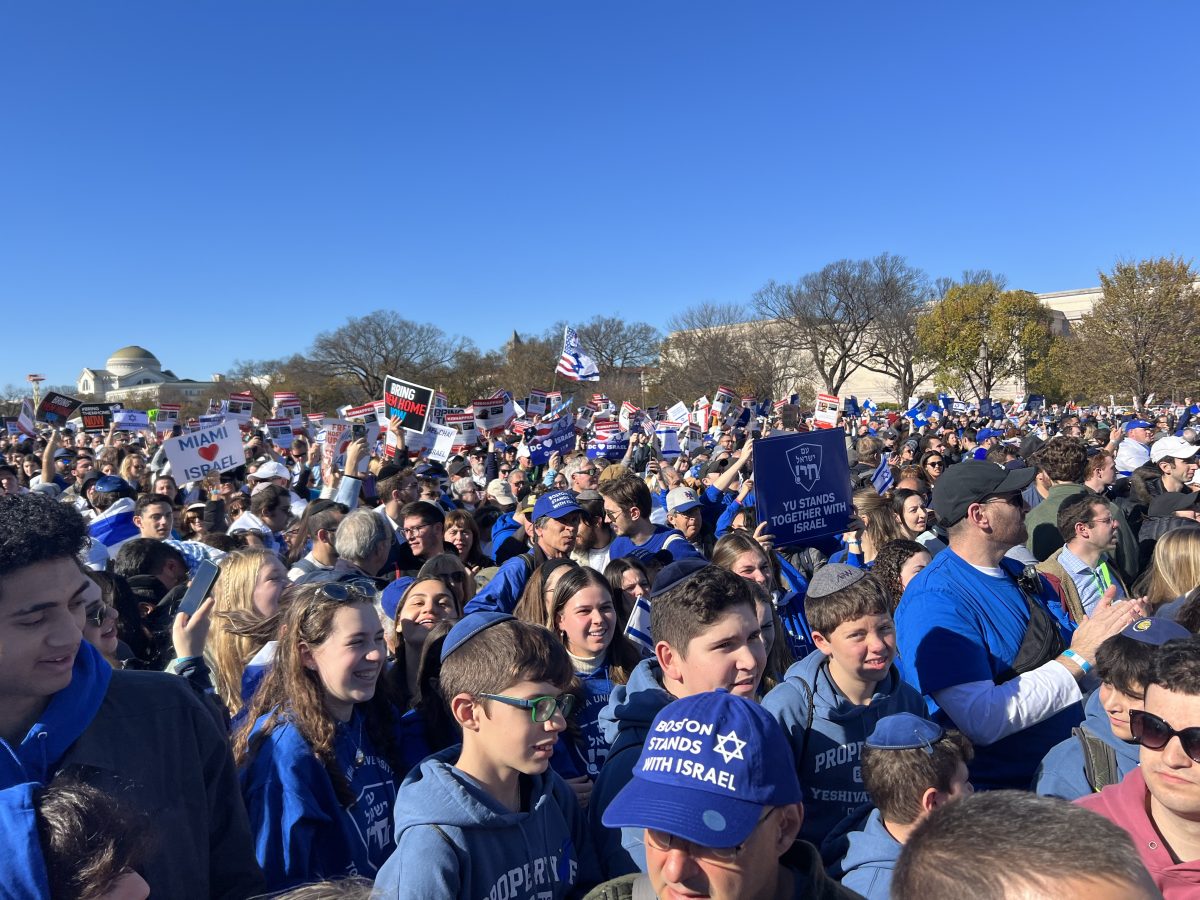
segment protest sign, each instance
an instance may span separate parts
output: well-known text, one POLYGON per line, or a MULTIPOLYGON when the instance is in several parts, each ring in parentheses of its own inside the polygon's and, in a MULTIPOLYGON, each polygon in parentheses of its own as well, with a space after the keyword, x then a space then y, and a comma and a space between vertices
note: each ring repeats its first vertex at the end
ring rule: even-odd
POLYGON ((714 394, 711 404, 711 412, 713 416, 717 421, 721 421, 725 412, 733 403, 735 399, 734 392, 730 389, 724 386, 720 386, 714 394))
POLYGON ((427 456, 429 460, 445 464, 451 454, 454 442, 458 436, 458 432, 454 428, 435 424, 431 422, 427 427, 425 437, 433 439, 430 451, 427 456))
POLYGON ((466 449, 476 445, 478 441, 478 434, 475 424, 474 412, 470 410, 459 410, 446 413, 446 426, 454 428, 458 435, 452 448, 456 453, 461 449, 466 449))
POLYGON ((144 429, 150 426, 148 412, 140 410, 122 409, 113 412, 113 422, 117 428, 130 431, 144 429))
POLYGON ((428 421, 434 393, 432 389, 413 384, 392 376, 386 376, 384 383, 384 402, 386 407, 385 414, 388 419, 399 418, 406 429, 418 433, 424 433, 428 421))
POLYGON ((80 409, 83 431, 91 433, 105 432, 111 426, 113 419, 113 413, 123 408, 121 403, 105 403, 103 404, 82 404, 80 409))
POLYGON ((844 531, 851 513, 851 487, 845 437, 841 430, 826 430, 764 438, 754 442, 753 471, 758 522, 764 523, 778 546, 805 543, 816 538, 844 531))
POLYGON ((686 404, 681 401, 679 401, 667 410, 667 418, 673 421, 680 422, 685 422, 689 421, 689 410, 686 404))
POLYGON ((530 459, 533 465, 543 465, 548 463, 553 452, 565 454, 574 448, 576 439, 573 416, 568 413, 561 416, 552 422, 539 425, 535 430, 533 439, 529 443, 530 459))
POLYGON ((661 455, 668 460, 675 460, 682 452, 679 440, 679 428, 684 427, 684 423, 668 421, 658 422, 655 430, 655 434, 660 444, 661 455))
POLYGON ((17 416, 3 416, 3 421, 7 435, 12 436, 19 436, 21 433, 18 423, 19 420, 17 416))
POLYGON ((505 392, 501 392, 489 398, 475 400, 473 404, 473 413, 477 431, 487 436, 500 435, 515 418, 515 411, 512 397, 505 392))
POLYGON ((703 396, 696 401, 693 406, 692 419, 693 423, 703 431, 708 429, 708 422, 711 405, 707 396, 703 396))
POLYGON ((839 398, 834 395, 821 393, 817 395, 814 414, 814 423, 818 429, 831 429, 836 427, 838 423, 838 416, 841 406, 839 398))
POLYGON ((26 398, 22 400, 21 408, 18 418, 18 430, 22 433, 33 438, 35 434, 33 407, 31 399, 26 398))
POLYGON ((224 423, 192 433, 171 438, 163 442, 163 449, 170 464, 173 475, 179 483, 202 480, 209 472, 220 472, 243 465, 246 460, 239 430, 230 423, 224 423))
POLYGON ((73 397, 50 391, 41 400, 36 411, 36 420, 61 427, 75 412, 83 402, 73 397))
POLYGON ((586 452, 587 457, 591 459, 604 458, 612 460, 621 460, 629 449, 629 438, 617 432, 612 438, 604 440, 594 439, 588 442, 586 452))
POLYGON ((333 419, 326 422, 322 434, 322 469, 326 472, 334 471, 342 448, 344 447, 343 438, 348 442, 350 423, 342 420, 333 419))
POLYGON ((281 417, 269 419, 264 423, 273 444, 278 447, 284 449, 290 448, 294 440, 294 436, 291 417, 281 417))
POLYGON ((175 426, 179 424, 180 413, 182 408, 180 404, 160 404, 157 412, 157 416, 153 419, 157 433, 161 435, 171 432, 175 426))

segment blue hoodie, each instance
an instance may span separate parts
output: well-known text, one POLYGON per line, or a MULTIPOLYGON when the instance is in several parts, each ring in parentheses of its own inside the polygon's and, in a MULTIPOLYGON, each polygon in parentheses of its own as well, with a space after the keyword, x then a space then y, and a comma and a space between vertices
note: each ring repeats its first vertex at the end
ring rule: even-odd
POLYGON ((38 786, 30 782, 5 788, 0 794, 0 830, 5 840, 4 884, 0 894, 6 900, 43 900, 49 896, 48 876, 38 833, 33 793, 38 786))
POLYGON ((642 660, 634 670, 627 684, 614 686, 607 704, 599 715, 599 725, 610 749, 595 784, 588 808, 589 823, 605 879, 646 870, 642 828, 607 829, 602 823, 602 815, 615 796, 631 778, 654 718, 661 709, 675 698, 662 687, 662 669, 655 658, 642 660))
POLYGON ((862 782, 861 757, 863 743, 881 717, 907 711, 927 718, 924 700, 914 689, 901 680, 894 666, 878 687, 869 704, 860 706, 849 701, 836 686, 829 672, 829 657, 820 652, 815 652, 788 668, 783 681, 767 694, 761 703, 780 723, 789 738, 804 796, 804 821, 799 838, 819 845, 835 825, 856 808, 870 801, 862 782), (812 701, 811 729, 808 728, 810 697, 812 701))
POLYGON ((673 561, 691 558, 701 558, 700 554, 684 537, 678 530, 662 525, 655 525, 653 534, 642 544, 635 544, 630 538, 623 536, 616 536, 610 544, 610 559, 629 557, 643 560, 663 550, 670 554, 673 561))
POLYGON ((53 776, 55 767, 69 749, 92 723, 106 695, 112 675, 112 669, 95 648, 87 642, 81 642, 74 661, 70 685, 55 693, 19 745, 15 747, 0 739, 0 789, 28 782, 45 785, 53 776))
POLYGON ((848 849, 839 866, 842 885, 862 895, 867 900, 888 900, 893 872, 902 848, 901 844, 886 830, 878 809, 873 808, 863 830, 851 832, 848 836, 848 849))
POLYGON ((375 878, 375 898, 473 898, 504 897, 508 900, 579 897, 601 880, 586 832, 584 815, 571 789, 553 771, 522 777, 529 787, 528 811, 512 812, 500 804, 480 783, 453 766, 462 750, 458 745, 428 758, 404 780, 396 800, 396 849, 375 878))
MULTIPOLYGON (((1083 748, 1079 738, 1073 735, 1052 748, 1044 758, 1035 777, 1034 790, 1040 795, 1058 797, 1072 801, 1095 792, 1086 775, 1083 748)), ((1091 695, 1085 706, 1084 730, 1113 748, 1116 754, 1118 781, 1139 766, 1140 749, 1137 744, 1124 741, 1114 736, 1106 713, 1101 705, 1098 690, 1091 695)))
MULTIPOLYGON (((357 706, 348 722, 337 724, 334 741, 335 756, 356 800, 350 808, 342 807, 326 769, 297 729, 290 722, 277 726, 265 739, 241 772, 241 785, 255 841, 256 855, 271 892, 316 881, 354 876, 372 878, 395 847, 391 828, 397 781, 387 761, 376 750, 364 728, 364 714, 357 706), (363 763, 356 766, 356 757, 361 748, 363 763)), ((251 748, 267 716, 258 718, 251 736, 251 748)))

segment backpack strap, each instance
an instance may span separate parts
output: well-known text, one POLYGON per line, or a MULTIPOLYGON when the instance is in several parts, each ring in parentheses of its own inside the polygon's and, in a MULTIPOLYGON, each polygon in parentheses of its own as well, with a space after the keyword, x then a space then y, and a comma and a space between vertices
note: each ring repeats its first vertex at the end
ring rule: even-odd
POLYGON ((1094 793, 1110 785, 1117 783, 1120 779, 1116 754, 1114 749, 1101 739, 1091 734, 1081 727, 1072 728, 1072 734, 1079 740, 1083 750, 1085 775, 1094 793))

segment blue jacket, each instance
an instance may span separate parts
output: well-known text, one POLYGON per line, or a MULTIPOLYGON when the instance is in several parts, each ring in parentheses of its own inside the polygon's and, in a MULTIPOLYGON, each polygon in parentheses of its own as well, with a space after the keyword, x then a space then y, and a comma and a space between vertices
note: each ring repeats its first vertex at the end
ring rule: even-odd
MULTIPOLYGON (((1095 792, 1086 775, 1083 748, 1079 738, 1073 734, 1048 751, 1039 768, 1035 780, 1035 791, 1041 795, 1059 797, 1068 800, 1075 800, 1095 792)), ((1125 742, 1114 735, 1106 713, 1100 703, 1099 692, 1095 691, 1085 704, 1085 718, 1082 726, 1085 731, 1102 740, 1114 750, 1116 755, 1118 781, 1139 765, 1140 749, 1137 744, 1125 742)))
POLYGON ((494 521, 491 532, 491 545, 494 551, 509 537, 523 527, 515 521, 513 512, 504 512, 494 521))
POLYGON ((885 828, 878 809, 873 809, 863 830, 852 832, 847 836, 849 847, 839 866, 842 885, 860 894, 867 900, 888 900, 893 871, 903 846, 885 828))
MULTIPOLYGON (((376 750, 363 727, 364 713, 356 707, 349 722, 337 724, 334 741, 336 762, 348 780, 355 802, 347 808, 339 801, 328 773, 298 730, 290 722, 277 726, 259 745, 241 772, 241 784, 255 839, 256 854, 271 892, 316 881, 354 876, 372 878, 394 849, 392 822, 397 780, 386 760, 376 750), (356 765, 356 757, 361 749, 363 763, 356 765)), ((266 718, 260 716, 251 735, 251 748, 266 718)))
POLYGON ((41 900, 50 896, 47 872, 38 833, 33 793, 38 786, 31 782, 8 787, 0 791, 0 829, 5 841, 5 860, 2 868, 4 879, 0 894, 5 900, 41 900))
POLYGON ((610 545, 610 559, 614 560, 619 558, 630 557, 638 559, 644 559, 664 550, 672 556, 673 561, 690 558, 702 558, 700 553, 690 544, 678 530, 662 525, 654 525, 655 531, 645 543, 637 545, 630 538, 623 536, 616 536, 610 545))
POLYGON ((618 830, 606 828, 602 823, 602 814, 615 796, 630 780, 654 718, 660 710, 675 698, 662 687, 660 666, 655 658, 644 660, 634 669, 627 684, 614 686, 607 704, 599 714, 599 723, 610 750, 595 784, 588 808, 588 817, 604 877, 609 878, 644 870, 646 866, 642 829, 628 828, 618 830))
POLYGON ((395 829, 397 848, 375 879, 375 896, 382 898, 483 898, 503 896, 510 900, 579 897, 600 880, 587 832, 583 813, 571 790, 554 771, 522 777, 530 785, 528 811, 511 812, 494 799, 477 781, 453 766, 462 750, 457 745, 427 759, 405 779, 397 797, 395 829))
POLYGON ((499 611, 511 613, 519 600, 532 570, 529 560, 523 554, 507 560, 500 566, 490 581, 468 602, 464 611, 464 615, 479 611, 499 611))
POLYGON ((870 801, 862 782, 861 757, 863 743, 881 717, 907 711, 925 717, 925 705, 921 695, 902 681, 894 667, 880 684, 869 705, 860 706, 850 702, 835 685, 829 673, 829 656, 815 651, 789 668, 783 681, 767 694, 761 703, 780 723, 790 742, 804 796, 804 821, 799 838, 819 845, 835 825, 856 808, 870 801))

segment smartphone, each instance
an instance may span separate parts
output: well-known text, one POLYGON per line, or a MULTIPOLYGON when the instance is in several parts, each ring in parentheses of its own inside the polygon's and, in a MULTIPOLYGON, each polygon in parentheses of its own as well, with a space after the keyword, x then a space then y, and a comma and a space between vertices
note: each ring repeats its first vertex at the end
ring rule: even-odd
POLYGON ((368 434, 366 425, 361 423, 352 423, 351 428, 351 434, 352 440, 366 439, 368 434))
POLYGON ((210 594, 220 571, 218 566, 209 560, 202 560, 198 565, 196 573, 181 599, 177 612, 184 612, 192 616, 210 594))

